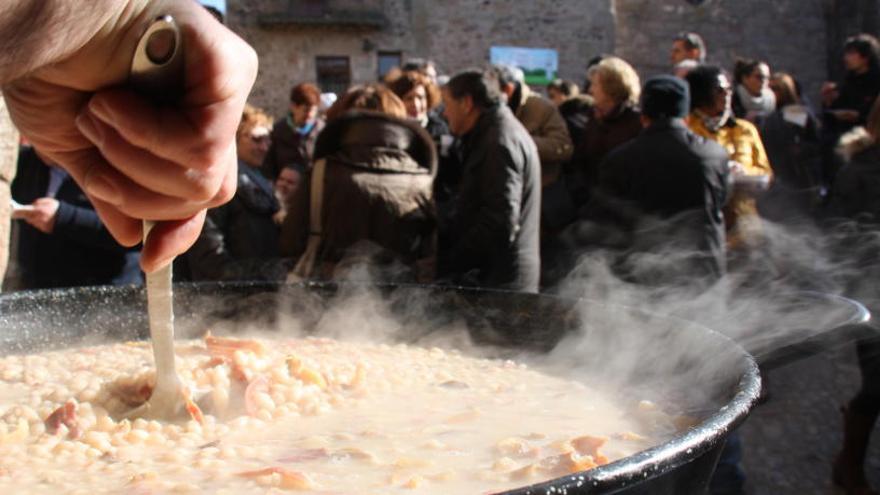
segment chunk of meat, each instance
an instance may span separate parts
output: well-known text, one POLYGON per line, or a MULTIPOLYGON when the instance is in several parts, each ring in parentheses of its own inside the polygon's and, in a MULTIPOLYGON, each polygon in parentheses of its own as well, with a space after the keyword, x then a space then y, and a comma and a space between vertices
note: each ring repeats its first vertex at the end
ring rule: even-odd
POLYGON ((64 425, 68 431, 68 438, 75 439, 81 437, 81 431, 78 425, 76 413, 78 407, 75 401, 71 400, 58 408, 45 419, 44 423, 47 432, 54 435, 58 433, 61 425, 64 425))
POLYGON ((568 452, 568 453, 551 456, 545 458, 536 463, 527 465, 523 467, 510 472, 510 478, 514 480, 527 481, 527 480, 553 478, 591 469, 599 466, 592 457, 588 455, 581 456, 575 452, 568 452))
POLYGON ((278 475, 280 479, 279 487, 285 490, 312 490, 318 487, 316 484, 309 476, 304 473, 280 467, 268 467, 262 469, 237 473, 236 475, 240 477, 251 478, 260 478, 266 476, 278 475))
POLYGON ((302 360, 295 356, 287 356, 286 361, 290 376, 297 378, 307 384, 314 384, 323 390, 327 390, 327 381, 321 373, 305 365, 302 360))
POLYGON ((244 356, 243 352, 239 350, 235 350, 228 354, 222 354, 212 355, 210 359, 204 364, 204 368, 213 368, 218 366, 227 365, 230 369, 230 376, 241 383, 249 383, 252 377, 252 373, 242 361, 244 356))
POLYGON ((205 423, 204 415, 198 405, 193 401, 191 393, 188 387, 183 387, 182 392, 185 404, 185 408, 190 417, 194 420, 201 425, 204 425, 205 423))
POLYGON ((607 437, 600 437, 588 435, 585 435, 571 440, 571 444, 577 453, 583 456, 586 455, 591 456, 594 461, 600 465, 608 464, 608 458, 599 452, 599 449, 607 443, 608 439, 607 437))
POLYGON ((239 350, 253 353, 258 356, 264 355, 266 351, 264 345, 260 342, 255 340, 220 337, 213 336, 210 331, 205 334, 204 340, 207 348, 212 357, 223 356, 231 358, 235 351, 239 350))

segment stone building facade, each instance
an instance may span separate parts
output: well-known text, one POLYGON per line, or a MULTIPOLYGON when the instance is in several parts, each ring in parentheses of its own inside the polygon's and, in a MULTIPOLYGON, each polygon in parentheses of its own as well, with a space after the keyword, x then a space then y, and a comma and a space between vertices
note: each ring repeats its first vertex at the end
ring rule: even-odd
POLYGON ((435 60, 443 72, 449 73, 488 62, 490 47, 501 45, 557 49, 561 76, 581 83, 587 61, 598 54, 614 53, 630 61, 643 76, 669 71, 668 53, 674 34, 685 29, 700 32, 708 42, 710 62, 731 69, 736 57, 766 58, 772 69, 789 71, 801 80, 808 94, 815 102, 821 82, 839 74, 839 47, 846 36, 862 31, 877 33, 878 0, 442 0, 229 0, 228 24, 255 47, 261 58, 260 72, 251 101, 277 114, 285 111, 289 87, 301 81, 319 82, 330 89, 376 80, 384 69, 401 59, 425 57, 435 60))

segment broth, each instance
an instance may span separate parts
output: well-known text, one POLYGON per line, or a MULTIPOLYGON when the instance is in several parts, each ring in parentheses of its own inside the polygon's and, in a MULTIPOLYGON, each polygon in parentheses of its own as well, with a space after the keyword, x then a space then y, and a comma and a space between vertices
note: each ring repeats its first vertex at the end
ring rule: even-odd
POLYGON ((398 345, 357 344, 322 338, 241 340, 208 337, 204 340, 176 343, 179 373, 199 406, 190 407, 192 418, 179 423, 113 419, 148 396, 153 377, 149 343, 123 343, 0 359, 0 492, 5 493, 217 493, 270 493, 293 492, 326 494, 419 493, 433 494, 498 492, 587 469, 631 455, 673 437, 683 425, 648 402, 619 403, 579 382, 555 377, 514 362, 467 357, 459 352, 398 345), (27 394, 9 393, 5 390, 28 390, 27 394))

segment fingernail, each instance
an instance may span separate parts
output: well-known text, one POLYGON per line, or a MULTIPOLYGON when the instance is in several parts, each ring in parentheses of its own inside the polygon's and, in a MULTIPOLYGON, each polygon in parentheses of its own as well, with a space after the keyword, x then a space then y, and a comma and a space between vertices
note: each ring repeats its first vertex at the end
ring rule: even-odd
POLYGON ((173 262, 176 256, 171 256, 167 257, 160 260, 154 261, 145 267, 144 264, 144 258, 141 259, 141 267, 145 273, 151 273, 155 272, 173 262), (146 269, 149 268, 149 270, 146 269))
POLYGON ((100 147, 103 141, 103 134, 94 120, 86 111, 77 115, 75 122, 78 128, 88 140, 97 146, 100 147))
POLYGON ((154 271, 161 269, 173 262, 174 258, 175 259, 174 255, 169 257, 165 258, 158 261, 154 263, 155 268, 154 271))
POLYGON ((108 123, 112 122, 113 117, 110 109, 107 104, 103 102, 100 98, 94 98, 89 102, 88 107, 89 111, 96 117, 101 120, 108 123))
POLYGON ((123 201, 123 197, 120 191, 113 182, 103 175, 97 174, 87 176, 86 185, 86 191, 99 199, 116 206, 122 205, 123 201))

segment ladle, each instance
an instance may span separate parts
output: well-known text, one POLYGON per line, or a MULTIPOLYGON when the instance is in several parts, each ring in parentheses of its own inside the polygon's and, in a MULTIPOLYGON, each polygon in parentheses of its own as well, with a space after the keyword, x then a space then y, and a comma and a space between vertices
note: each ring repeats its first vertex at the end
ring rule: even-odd
MULTIPOLYGON (((128 418, 144 417, 158 419, 174 419, 182 414, 185 404, 183 387, 176 371, 174 349, 174 324, 171 262, 153 272, 146 274, 146 283, 149 325, 156 370, 156 381, 151 395, 146 403, 124 414, 128 418)), ((152 22, 139 41, 132 61, 130 83, 140 92, 157 101, 169 100, 178 93, 182 71, 182 39, 177 25, 171 16, 161 16, 152 22)), ((143 220, 143 239, 145 244, 155 221, 143 220)))

